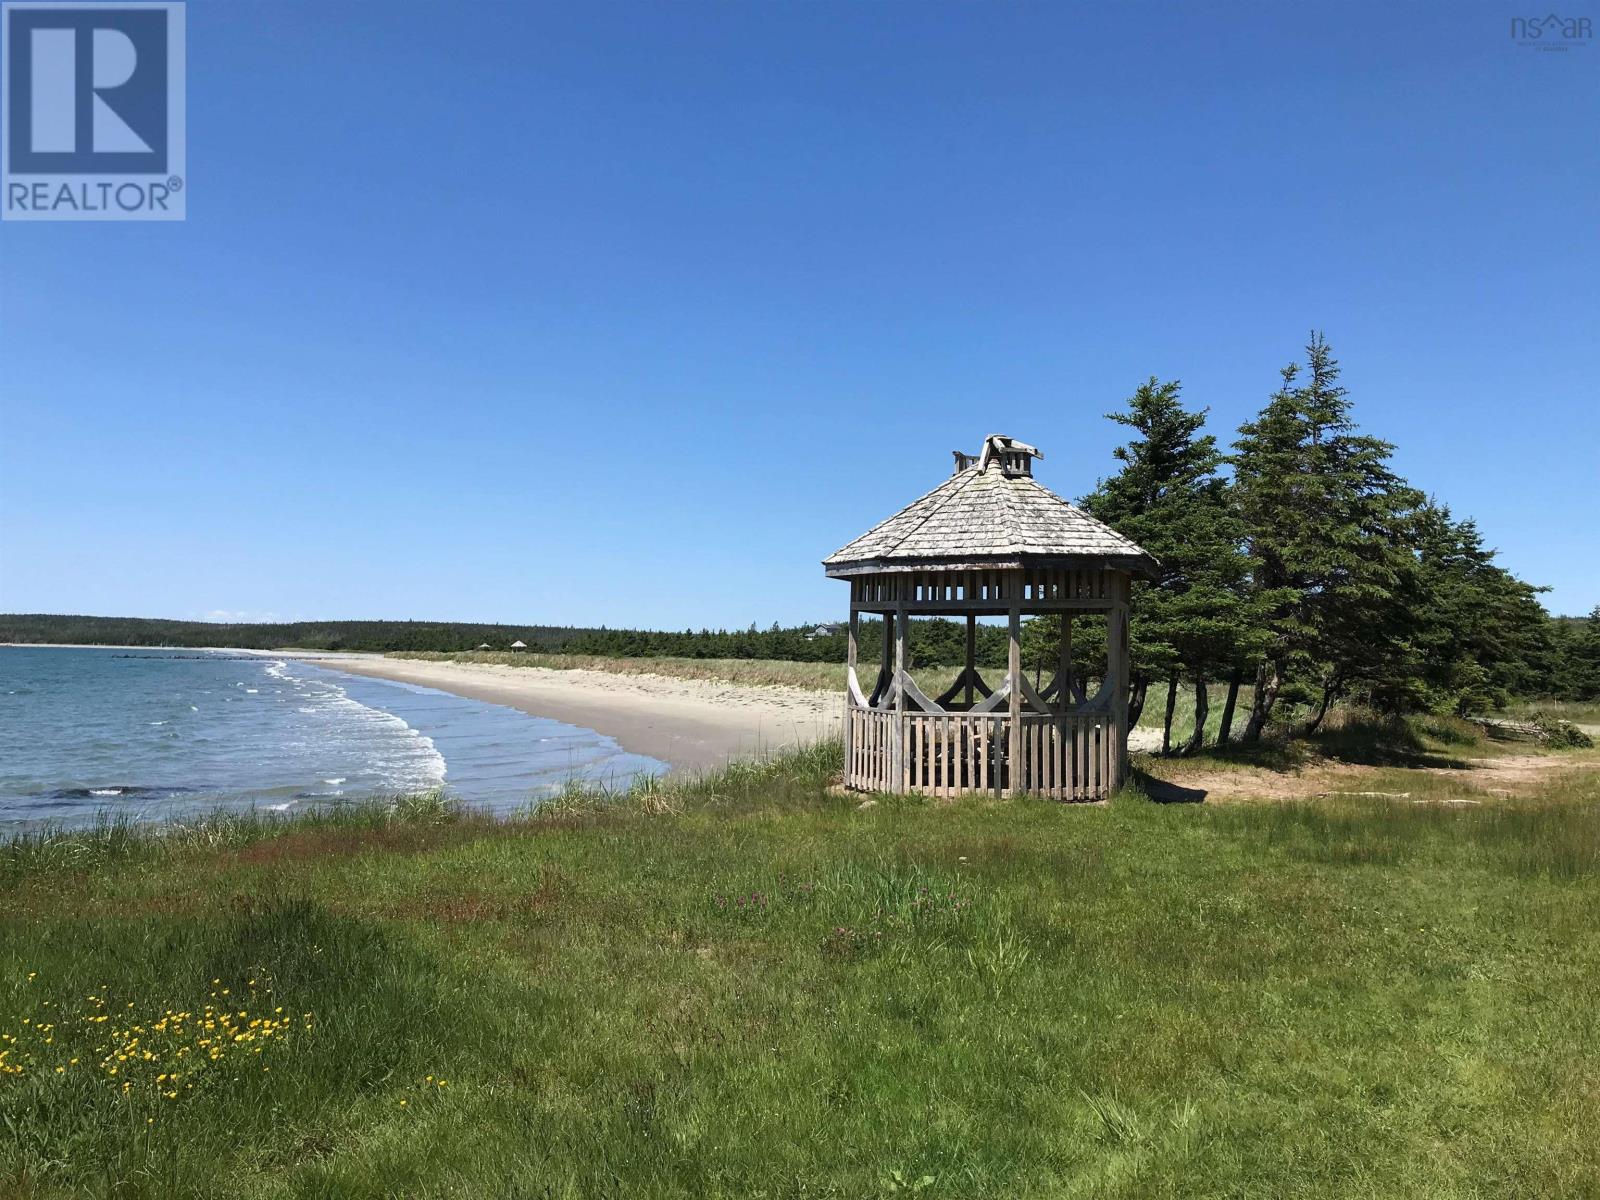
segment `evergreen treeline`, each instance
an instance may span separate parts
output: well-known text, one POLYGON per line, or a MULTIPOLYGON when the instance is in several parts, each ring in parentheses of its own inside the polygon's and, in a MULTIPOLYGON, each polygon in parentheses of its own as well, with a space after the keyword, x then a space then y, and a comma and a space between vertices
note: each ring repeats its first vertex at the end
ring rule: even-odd
POLYGON ((843 661, 846 641, 841 627, 827 626, 828 634, 817 634, 818 626, 781 627, 775 624, 767 629, 681 631, 628 630, 601 628, 578 632, 562 647, 565 652, 620 657, 761 658, 808 662, 843 661))
MULTIPOLYGON (((573 653, 629 657, 674 656, 696 658, 770 658, 807 662, 843 662, 847 647, 846 625, 840 623, 824 626, 752 628, 742 631, 707 630, 679 632, 598 629, 578 633, 561 649, 573 653)), ((951 665, 965 662, 965 623, 958 621, 931 619, 912 622, 908 648, 913 665, 951 665)), ((1004 666, 1007 656, 1007 634, 1003 627, 979 626, 977 652, 979 662, 988 667, 1004 666)), ((882 621, 864 617, 859 634, 863 677, 877 664, 882 635, 882 621)))
POLYGON ((0 615, 0 642, 179 647, 229 647, 272 650, 293 648, 360 651, 468 651, 486 642, 502 651, 519 639, 534 650, 562 649, 573 636, 587 631, 553 626, 525 626, 413 621, 331 621, 280 623, 221 623, 158 619, 28 614, 0 615))
MULTIPOLYGON (((1468 713, 1502 706, 1514 695, 1588 699, 1600 694, 1600 609, 1586 622, 1550 620, 1535 588, 1500 566, 1475 525, 1406 483, 1390 466, 1393 445, 1358 431, 1328 342, 1314 333, 1303 364, 1289 365, 1259 416, 1241 426, 1228 454, 1203 429, 1205 414, 1182 407, 1179 382, 1152 379, 1132 394, 1125 412, 1110 415, 1134 434, 1115 454, 1122 467, 1081 502, 1088 511, 1137 541, 1162 562, 1159 580, 1134 586, 1132 709, 1137 716, 1152 684, 1164 685, 1168 740, 1176 692, 1186 685, 1195 691, 1197 720, 1187 749, 1198 747, 1206 733, 1208 683, 1228 685, 1216 740, 1225 744, 1235 734, 1239 705, 1245 705, 1241 738, 1255 740, 1274 717, 1289 711, 1313 733, 1336 701, 1356 700, 1386 714, 1422 711, 1468 713)), ((1051 630, 1041 620, 1034 645, 1046 647, 1051 630)))
MULTIPOLYGON (((468 651, 486 643, 494 650, 506 650, 518 639, 534 651, 625 657, 661 657, 771 659, 811 662, 842 662, 846 652, 845 625, 751 628, 744 630, 663 631, 411 621, 338 621, 241 624, 156 619, 32 614, 0 615, 0 642, 201 648, 298 649, 365 651, 468 651)), ((959 664, 964 656, 964 623, 939 620, 915 623, 909 647, 915 664, 959 664)), ((1004 629, 983 626, 979 634, 979 658, 986 666, 1004 665, 1007 651, 1004 629)), ((865 619, 860 630, 864 657, 876 655, 882 623, 865 619)))

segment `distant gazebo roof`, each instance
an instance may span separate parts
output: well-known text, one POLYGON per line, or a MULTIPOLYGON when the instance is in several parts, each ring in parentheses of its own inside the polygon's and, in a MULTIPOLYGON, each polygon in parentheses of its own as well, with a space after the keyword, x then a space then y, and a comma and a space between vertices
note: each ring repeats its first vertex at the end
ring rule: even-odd
POLYGON ((1031 460, 1044 457, 1036 448, 1002 435, 989 435, 980 454, 955 453, 955 472, 944 483, 823 560, 827 574, 833 577, 928 569, 983 569, 1043 566, 1110 566, 1149 576, 1156 571, 1156 561, 1136 544, 1034 481, 1031 460))
POLYGON ((527 647, 525 643, 519 640, 512 642, 510 649, 526 649, 527 647))

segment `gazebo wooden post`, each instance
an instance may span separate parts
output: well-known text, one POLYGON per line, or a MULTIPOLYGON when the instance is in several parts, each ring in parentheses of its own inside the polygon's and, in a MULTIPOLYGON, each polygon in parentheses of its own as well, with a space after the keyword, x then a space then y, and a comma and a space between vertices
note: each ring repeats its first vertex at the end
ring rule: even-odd
MULTIPOLYGON (((894 623, 892 612, 886 611, 882 614, 883 623, 879 664, 879 679, 888 679, 891 696, 893 688, 893 679, 892 675, 894 623)), ((876 691, 876 680, 873 689, 876 691)))
POLYGON ((844 758, 844 778, 847 786, 853 781, 854 743, 854 701, 849 681, 855 678, 859 684, 857 669, 858 663, 859 612, 853 603, 849 614, 847 644, 847 680, 843 726, 844 758))
POLYGON ((894 677, 893 687, 896 728, 891 743, 891 778, 894 784, 894 791, 903 793, 909 790, 906 756, 907 733, 904 719, 906 700, 904 673, 907 668, 908 615, 906 602, 902 593, 895 610, 894 677))
POLYGON ((968 614, 966 618, 965 662, 965 703, 969 711, 974 702, 975 692, 974 678, 975 674, 976 630, 976 615, 968 614))
POLYGON ((1075 693, 1072 687, 1072 655, 1073 615, 1069 612, 1063 612, 1060 616, 1056 705, 1058 709, 1065 710, 1075 698, 1075 693))
MULTIPOLYGON (((1020 638, 1021 620, 1020 595, 1013 595, 1010 602, 1008 647, 1009 727, 1007 765, 1007 790, 1010 795, 1019 795, 1025 789, 1022 745, 1021 686, 1022 680, 1020 638)), ((1020 590, 1020 572, 1016 585, 1020 590)))
POLYGON ((1128 606, 1124 599, 1114 606, 1108 615, 1107 653, 1108 657, 1107 675, 1112 692, 1110 697, 1111 717, 1109 735, 1113 740, 1108 756, 1111 776, 1107 790, 1108 795, 1119 787, 1128 772, 1126 741, 1128 713, 1129 656, 1128 606))

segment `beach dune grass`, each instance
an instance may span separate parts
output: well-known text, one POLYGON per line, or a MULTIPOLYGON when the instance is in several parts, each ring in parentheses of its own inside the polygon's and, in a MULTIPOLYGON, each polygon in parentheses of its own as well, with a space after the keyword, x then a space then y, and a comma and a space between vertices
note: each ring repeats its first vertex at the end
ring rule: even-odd
MULTIPOLYGON (((1129 792, 1102 806, 880 797, 870 808, 827 790, 837 752, 825 748, 631 796, 571 794, 525 820, 491 823, 430 802, 166 835, 124 829, 36 838, 9 860, 0 892, 0 1029, 22 1073, 0 1076, 0 1193, 18 1196, 891 1196, 1416 1196, 1584 1195, 1600 1176, 1600 1035, 1592 984, 1600 974, 1600 794, 1593 775, 1570 777, 1542 798, 1460 807, 1355 798, 1309 804, 1157 805, 1129 792), (159 1064, 139 1058, 135 1088, 99 1065, 111 1013, 118 1031, 220 1003, 223 988, 239 1011, 293 1016, 286 1032, 197 1070, 175 1099, 151 1083, 159 1064)), ((165 1032, 141 1044, 162 1056, 176 1049, 165 1032)))

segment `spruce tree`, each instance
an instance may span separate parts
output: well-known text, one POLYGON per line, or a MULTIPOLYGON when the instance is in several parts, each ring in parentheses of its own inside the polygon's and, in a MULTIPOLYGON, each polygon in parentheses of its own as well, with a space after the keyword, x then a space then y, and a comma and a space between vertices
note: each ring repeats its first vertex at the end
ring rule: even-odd
POLYGON ((1487 547, 1472 520, 1454 520, 1448 508, 1429 502, 1420 509, 1414 522, 1420 599, 1414 661, 1394 663, 1374 680, 1372 700, 1381 709, 1423 708, 1465 714, 1504 706, 1512 696, 1547 691, 1559 670, 1552 626, 1537 599, 1538 590, 1495 563, 1495 551, 1487 547))
POLYGON ((1298 364, 1290 364, 1280 371, 1280 386, 1255 420, 1241 427, 1232 462, 1234 470, 1232 496, 1236 513, 1243 527, 1251 560, 1251 587, 1268 618, 1268 641, 1257 667, 1251 710, 1243 737, 1248 741, 1259 738, 1275 704, 1300 635, 1294 604, 1302 592, 1295 586, 1293 522, 1284 520, 1284 515, 1299 504, 1294 485, 1301 473, 1302 424, 1296 410, 1298 364))
POLYGON ((1571 631, 1567 647, 1568 652, 1567 671, 1572 699, 1589 700, 1600 698, 1600 606, 1596 606, 1579 629, 1571 631))
POLYGON ((1380 439, 1356 433, 1348 393, 1339 382, 1339 368, 1324 337, 1314 332, 1308 345, 1306 380, 1295 365, 1283 369, 1281 385, 1259 417, 1241 427, 1233 458, 1235 499, 1247 535, 1256 597, 1271 611, 1269 646, 1259 668, 1246 739, 1258 739, 1282 696, 1314 706, 1309 729, 1314 730, 1333 702, 1410 652, 1409 641, 1414 624, 1408 599, 1415 593, 1407 522, 1421 499, 1388 466, 1393 447, 1380 439))
POLYGON ((1108 416, 1138 434, 1113 453, 1123 467, 1081 502, 1086 510, 1140 544, 1161 563, 1158 580, 1134 585, 1131 620, 1133 673, 1130 709, 1141 702, 1150 681, 1163 677, 1167 683, 1166 715, 1163 725, 1163 752, 1170 752, 1172 714, 1179 680, 1191 682, 1196 692, 1196 723, 1184 751, 1195 750, 1204 742, 1207 684, 1256 645, 1256 602, 1244 586, 1249 565, 1242 551, 1242 530, 1228 502, 1227 483, 1216 473, 1223 460, 1212 435, 1201 433, 1206 413, 1185 410, 1180 399, 1181 384, 1152 377, 1129 398, 1127 411, 1108 416))

